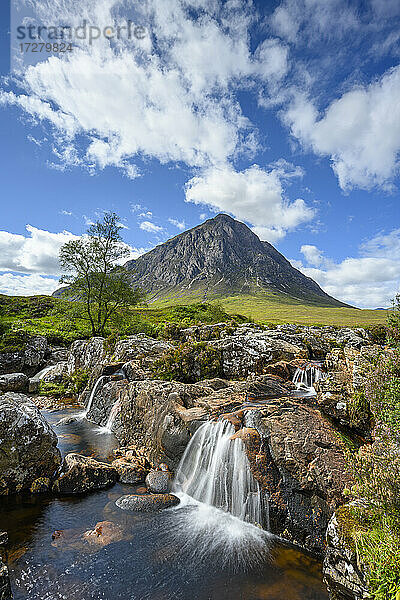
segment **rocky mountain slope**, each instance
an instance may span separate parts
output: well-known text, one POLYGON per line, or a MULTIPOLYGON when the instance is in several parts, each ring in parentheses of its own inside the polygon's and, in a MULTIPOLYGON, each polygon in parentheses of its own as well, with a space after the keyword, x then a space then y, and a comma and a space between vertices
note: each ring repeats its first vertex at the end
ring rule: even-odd
POLYGON ((309 303, 325 306, 346 306, 324 292, 317 283, 293 267, 288 260, 270 244, 262 241, 244 224, 223 213, 214 218, 165 242, 139 258, 128 262, 126 266, 132 273, 132 281, 134 285, 139 285, 149 293, 152 301, 162 299, 180 300, 184 298, 202 300, 241 294, 277 293, 309 303))

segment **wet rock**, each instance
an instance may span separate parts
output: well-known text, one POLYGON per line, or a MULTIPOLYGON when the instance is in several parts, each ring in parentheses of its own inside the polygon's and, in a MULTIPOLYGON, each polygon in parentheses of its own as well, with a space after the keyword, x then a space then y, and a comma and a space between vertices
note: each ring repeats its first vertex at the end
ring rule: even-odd
POLYGON ((32 484, 30 488, 31 493, 44 493, 48 492, 51 486, 51 478, 42 477, 37 479, 32 483, 32 484))
POLYGON ((148 491, 157 494, 166 494, 170 491, 172 479, 172 474, 168 471, 159 471, 153 470, 148 473, 145 481, 148 491))
POLYGON ((70 453, 65 457, 62 468, 62 474, 54 483, 52 488, 54 492, 64 494, 80 494, 92 491, 106 488, 114 484, 118 479, 118 472, 114 467, 108 464, 99 462, 91 458, 79 455, 80 454, 70 453))
POLYGON ((14 392, 23 391, 27 387, 28 381, 28 377, 23 373, 13 373, 0 376, 0 392, 7 392, 9 391, 14 392))
POLYGON ((135 458, 131 459, 125 457, 114 460, 112 466, 117 470, 119 477, 119 482, 127 484, 132 484, 141 483, 145 481, 146 476, 148 469, 142 462, 135 458))
POLYGON ((8 568, 0 559, 0 600, 12 600, 12 596, 11 587, 8 568))
POLYGON ((24 395, 10 392, 0 396, 0 494, 10 494, 30 488, 34 481, 41 477, 51 478, 57 470, 61 462, 61 456, 57 446, 57 438, 55 433, 32 401, 24 395))
POLYGON ((113 543, 128 539, 123 528, 119 525, 110 521, 103 521, 96 524, 93 530, 86 531, 82 536, 84 541, 94 546, 103 547, 113 543))
POLYGON ((327 525, 336 508, 344 503, 343 490, 352 483, 340 442, 335 429, 328 420, 316 409, 291 399, 271 400, 266 407, 246 412, 244 420, 247 428, 256 429, 259 435, 259 441, 253 436, 249 438, 250 446, 245 440, 252 470, 254 475, 269 498, 269 508, 271 531, 293 541, 317 554, 321 554, 325 546, 325 533, 327 525))
POLYGON ((327 544, 323 567, 324 580, 332 597, 338 600, 361 600, 370 598, 368 591, 368 587, 364 570, 358 559, 355 546, 346 535, 346 526, 349 519, 351 519, 351 506, 343 506, 335 513, 328 524, 326 536, 327 544))
POLYGON ((143 495, 126 495, 119 498, 116 502, 117 507, 123 510, 137 512, 137 511, 148 512, 156 511, 172 507, 178 505, 180 502, 179 498, 172 494, 145 494, 143 495))
POLYGON ((45 383, 60 383, 66 370, 67 361, 63 361, 51 366, 47 367, 29 379, 29 392, 34 393, 38 392, 40 388, 40 382, 42 381, 45 383))

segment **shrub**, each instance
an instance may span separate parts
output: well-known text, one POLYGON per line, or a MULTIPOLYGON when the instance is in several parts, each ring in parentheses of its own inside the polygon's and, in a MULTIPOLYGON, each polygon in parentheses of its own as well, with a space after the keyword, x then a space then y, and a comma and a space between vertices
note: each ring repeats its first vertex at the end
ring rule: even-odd
POLYGON ((175 380, 187 383, 193 383, 205 379, 217 377, 221 377, 223 373, 221 352, 204 342, 197 342, 192 344, 188 342, 180 345, 166 353, 154 363, 152 368, 154 377, 170 381, 175 380))
POLYGON ((30 337, 26 331, 20 330, 6 329, 1 337, 0 342, 0 352, 4 353, 9 352, 18 352, 24 350, 28 341, 30 337))
POLYGON ((354 509, 364 524, 362 528, 354 528, 352 535, 360 560, 367 568, 367 574, 371 596, 376 600, 399 600, 400 596, 400 440, 400 348, 396 347, 381 354, 376 360, 368 376, 363 397, 356 398, 354 402, 368 403, 376 425, 373 444, 363 446, 356 452, 348 452, 348 460, 353 472, 355 484, 349 492, 350 496, 361 505, 354 509))

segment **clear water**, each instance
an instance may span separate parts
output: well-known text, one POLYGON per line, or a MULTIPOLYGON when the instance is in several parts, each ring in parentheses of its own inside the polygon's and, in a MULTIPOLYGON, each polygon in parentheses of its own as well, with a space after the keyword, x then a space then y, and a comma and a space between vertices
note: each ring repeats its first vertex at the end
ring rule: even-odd
POLYGON ((267 514, 268 510, 264 511, 262 495, 258 483, 253 477, 242 440, 238 439, 231 439, 235 432, 233 425, 227 421, 210 421, 205 423, 199 428, 190 441, 185 451, 177 471, 174 483, 175 491, 184 493, 190 497, 207 505, 220 508, 241 520, 268 527, 268 523, 263 523, 263 511, 267 514))
MULTIPOLYGON (((143 491, 137 487, 117 485, 108 490, 81 497, 20 496, 0 499, 0 529, 8 530, 10 538, 8 557, 15 600, 328 600, 327 594, 321 580, 320 564, 305 555, 283 545, 264 531, 216 508, 199 503, 187 496, 179 507, 158 513, 147 514, 122 512, 115 505, 115 500, 123 494, 143 491), (122 528, 122 539, 101 548, 90 546, 81 540, 81 535, 101 521, 110 521, 122 528), (66 529, 65 539, 52 540, 52 532, 66 529)), ((99 435, 96 427, 83 420, 58 427, 62 452, 77 451, 104 459, 110 457, 115 440, 109 435, 99 435)), ((45 413, 54 424, 66 413, 45 413)))

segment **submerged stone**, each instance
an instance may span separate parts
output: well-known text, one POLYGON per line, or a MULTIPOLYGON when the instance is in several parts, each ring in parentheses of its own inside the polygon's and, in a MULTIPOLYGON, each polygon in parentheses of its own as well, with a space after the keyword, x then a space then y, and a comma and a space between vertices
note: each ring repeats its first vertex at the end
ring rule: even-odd
POLYGON ((172 494, 144 494, 142 495, 126 495, 119 498, 115 503, 117 507, 123 510, 137 512, 135 511, 149 512, 156 511, 172 507, 177 505, 181 502, 178 497, 172 494))

